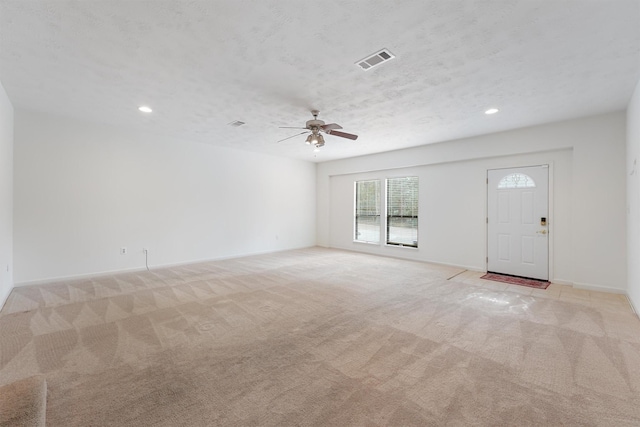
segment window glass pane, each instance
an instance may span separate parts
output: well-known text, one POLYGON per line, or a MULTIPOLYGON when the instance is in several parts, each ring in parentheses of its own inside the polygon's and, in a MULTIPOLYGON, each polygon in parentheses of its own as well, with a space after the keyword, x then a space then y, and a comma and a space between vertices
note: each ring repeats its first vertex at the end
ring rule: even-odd
POLYGON ((401 178, 387 179, 387 243, 408 246, 417 247, 418 243, 418 177, 405 177, 401 178))
POLYGON ((355 240, 365 242, 380 243, 380 225, 381 211, 380 189, 381 185, 379 180, 372 180, 370 181, 360 181, 356 182, 355 224, 355 240))
POLYGON ((530 188, 536 186, 534 180, 526 174, 517 173, 513 173, 502 178, 498 185, 498 189, 524 188, 530 188))

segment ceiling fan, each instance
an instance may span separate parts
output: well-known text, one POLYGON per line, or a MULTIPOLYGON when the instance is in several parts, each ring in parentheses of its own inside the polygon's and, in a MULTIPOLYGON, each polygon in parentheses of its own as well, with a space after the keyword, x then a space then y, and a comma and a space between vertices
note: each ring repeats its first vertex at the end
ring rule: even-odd
POLYGON ((286 129, 305 129, 305 131, 278 141, 278 143, 305 134, 310 133, 306 140, 306 144, 313 145, 317 148, 324 146, 325 142, 323 136, 319 133, 322 132, 326 134, 349 139, 356 140, 359 136, 339 131, 342 127, 335 123, 325 124, 325 122, 317 119, 319 113, 318 109, 310 111, 315 119, 307 121, 305 127, 279 127, 286 129))

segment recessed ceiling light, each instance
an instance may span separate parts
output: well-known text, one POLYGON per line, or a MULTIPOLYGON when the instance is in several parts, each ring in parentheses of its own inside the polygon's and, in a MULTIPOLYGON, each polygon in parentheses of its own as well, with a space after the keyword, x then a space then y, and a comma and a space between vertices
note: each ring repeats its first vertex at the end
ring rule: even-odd
POLYGON ((494 114, 498 112, 499 112, 499 110, 495 108, 491 108, 487 110, 486 109, 485 114, 489 115, 494 114))
POLYGON ((150 107, 146 106, 141 106, 137 109, 139 109, 139 111, 146 113, 151 113, 153 111, 150 107))

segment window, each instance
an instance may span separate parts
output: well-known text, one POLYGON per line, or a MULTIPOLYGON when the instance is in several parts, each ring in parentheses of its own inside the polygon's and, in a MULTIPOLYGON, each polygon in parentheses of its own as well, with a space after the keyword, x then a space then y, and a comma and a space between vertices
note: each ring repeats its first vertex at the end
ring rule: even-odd
POLYGON ((374 243, 380 243, 380 237, 381 199, 380 180, 372 180, 368 181, 356 181, 355 200, 355 240, 360 241, 374 243))
POLYGON ((498 189, 528 188, 534 187, 536 186, 534 180, 526 174, 517 173, 513 173, 502 178, 498 185, 498 189))
POLYGON ((418 236, 417 232, 418 224, 418 177, 405 177, 401 178, 387 179, 387 233, 386 240, 387 244, 418 247, 418 236))

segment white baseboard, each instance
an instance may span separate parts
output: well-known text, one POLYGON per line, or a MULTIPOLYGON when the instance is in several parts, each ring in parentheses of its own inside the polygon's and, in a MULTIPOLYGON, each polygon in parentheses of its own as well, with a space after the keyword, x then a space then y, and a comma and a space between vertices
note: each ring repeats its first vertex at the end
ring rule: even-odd
POLYGON ((626 289, 622 289, 592 284, 575 282, 572 285, 574 288, 588 290, 618 294, 622 294, 626 295, 626 289))
POLYGON ((630 295, 626 294, 627 299, 629 303, 629 304, 636 315, 637 316, 639 316, 639 314, 637 310, 635 304, 634 306, 633 300, 628 296, 630 295))
POLYGON ((87 279, 96 278, 116 274, 143 271, 147 269, 144 267, 135 267, 135 268, 112 270, 97 272, 78 274, 76 275, 60 276, 46 278, 27 281, 19 282, 15 283, 14 287, 20 287, 31 286, 64 281, 69 281, 87 279))
POLYGON ((553 284, 563 285, 568 286, 573 286, 573 282, 561 279, 550 279, 549 281, 553 284))
POLYGON ((1 311, 9 296, 13 288, 13 286, 9 286, 5 289, 0 289, 0 311, 1 311))
MULTIPOLYGON (((377 251, 359 250, 351 246, 350 247, 328 246, 324 246, 316 245, 319 247, 330 249, 342 250, 351 252, 397 259, 408 261, 421 262, 444 266, 458 268, 471 271, 480 272, 486 272, 486 269, 481 267, 464 265, 419 258, 417 257, 406 257, 399 255, 397 251, 389 252, 381 250, 377 251)), ((356 246, 363 245, 376 246, 382 248, 386 246, 379 244, 374 244, 363 242, 357 242, 353 242, 356 246)), ((408 247, 398 247, 398 249, 405 250, 416 251, 416 248, 408 247)))
MULTIPOLYGON (((57 282, 97 278, 111 275, 127 273, 147 271, 145 267, 135 267, 133 268, 121 269, 64 276, 60 276, 20 282, 14 284, 15 287, 38 285, 57 282)), ((150 270, 175 267, 206 262, 220 261, 225 260, 273 253, 284 252, 292 250, 310 248, 314 246, 303 246, 305 247, 291 248, 274 251, 269 250, 263 251, 259 251, 243 254, 238 254, 213 258, 200 259, 161 264, 149 265, 150 270)))

